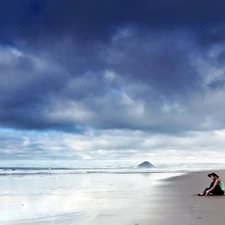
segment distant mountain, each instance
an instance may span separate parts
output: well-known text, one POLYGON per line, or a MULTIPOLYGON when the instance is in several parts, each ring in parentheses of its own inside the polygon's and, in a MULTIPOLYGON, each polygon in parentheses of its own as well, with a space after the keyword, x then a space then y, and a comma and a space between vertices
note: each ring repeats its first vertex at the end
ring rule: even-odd
POLYGON ((150 162, 146 161, 142 162, 142 163, 138 165, 138 168, 154 168, 154 167, 150 162))

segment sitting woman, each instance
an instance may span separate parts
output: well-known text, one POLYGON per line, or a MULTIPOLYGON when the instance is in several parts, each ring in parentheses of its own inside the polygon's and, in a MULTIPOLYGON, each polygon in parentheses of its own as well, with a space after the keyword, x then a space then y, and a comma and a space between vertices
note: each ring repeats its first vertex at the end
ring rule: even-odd
POLYGON ((216 195, 223 195, 225 191, 225 188, 223 183, 219 178, 219 176, 215 173, 210 173, 212 174, 208 174, 208 178, 209 176, 212 180, 212 182, 209 187, 210 188, 206 188, 204 191, 204 192, 198 194, 199 196, 216 195))

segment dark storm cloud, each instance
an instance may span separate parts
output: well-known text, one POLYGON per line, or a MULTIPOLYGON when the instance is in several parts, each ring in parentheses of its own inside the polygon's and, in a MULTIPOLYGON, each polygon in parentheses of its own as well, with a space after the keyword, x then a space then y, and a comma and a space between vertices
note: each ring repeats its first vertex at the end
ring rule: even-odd
POLYGON ((28 1, 30 0, 16 1, 1 1, 0 19, 1 29, 2 33, 10 34, 33 37, 38 34, 64 36, 62 35, 71 33, 86 39, 110 38, 112 34, 118 27, 131 24, 133 25, 156 29, 167 29, 186 28, 198 31, 207 30, 224 23, 225 15, 224 16, 225 5, 222 0, 210 1, 211 0, 189 1, 183 0, 179 1, 175 0, 165 1, 166 0, 154 1, 141 0, 139 1, 120 1, 116 0, 111 2, 102 0, 92 1, 78 1, 69 0, 65 1, 59 0, 39 0, 28 1))
POLYGON ((200 66, 203 62, 209 66, 210 70, 223 69, 224 53, 224 35, 223 26, 225 19, 225 3, 221 1, 143 1, 85 1, 30 0, 16 1, 1 1, 0 14, 0 58, 0 75, 1 79, 0 88, 0 120, 1 126, 26 129, 60 129, 81 132, 83 127, 109 128, 148 129, 158 132, 165 132, 196 129, 196 124, 205 122, 199 115, 192 119, 188 115, 192 110, 190 100, 197 95, 202 95, 209 90, 223 90, 224 73, 206 80, 204 74, 207 69, 200 66), (220 45, 220 51, 213 48, 220 45))

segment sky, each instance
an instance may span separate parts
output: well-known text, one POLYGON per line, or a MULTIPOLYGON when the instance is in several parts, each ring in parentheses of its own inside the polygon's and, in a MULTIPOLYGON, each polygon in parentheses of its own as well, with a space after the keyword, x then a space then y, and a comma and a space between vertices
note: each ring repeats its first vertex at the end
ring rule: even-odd
POLYGON ((89 0, 1 0, 0 12, 0 160, 35 160, 39 163, 43 160, 90 160, 147 160, 153 163, 195 162, 222 162, 225 157, 225 16, 225 2, 221 0, 156 0, 125 0, 121 1, 89 0))

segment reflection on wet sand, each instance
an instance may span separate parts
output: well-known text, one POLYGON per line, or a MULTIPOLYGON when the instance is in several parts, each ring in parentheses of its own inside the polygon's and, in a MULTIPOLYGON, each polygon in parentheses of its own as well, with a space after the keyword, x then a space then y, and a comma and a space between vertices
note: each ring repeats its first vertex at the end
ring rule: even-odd
POLYGON ((150 174, 135 173, 127 174, 88 173, 84 174, 41 175, 11 176, 0 176, 0 209, 1 213, 0 224, 12 224, 16 221, 25 224, 50 224, 53 222, 56 224, 63 220, 66 225, 68 223, 64 221, 72 221, 82 225, 86 224, 105 223, 111 224, 116 221, 130 221, 135 222, 138 218, 143 205, 146 209, 146 204, 154 204, 154 199, 149 203, 147 195, 149 192, 154 191, 156 180, 161 177, 168 176, 172 174, 150 174))

